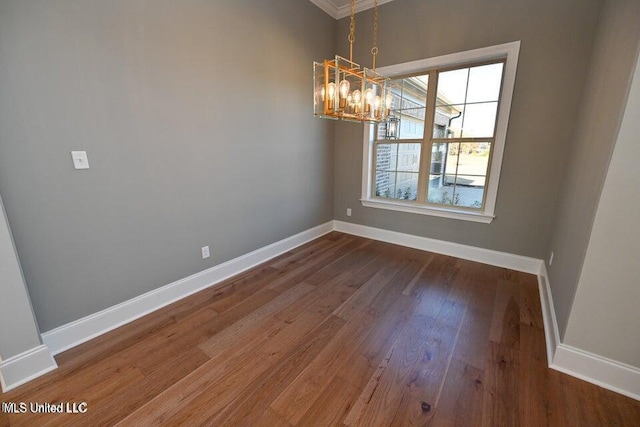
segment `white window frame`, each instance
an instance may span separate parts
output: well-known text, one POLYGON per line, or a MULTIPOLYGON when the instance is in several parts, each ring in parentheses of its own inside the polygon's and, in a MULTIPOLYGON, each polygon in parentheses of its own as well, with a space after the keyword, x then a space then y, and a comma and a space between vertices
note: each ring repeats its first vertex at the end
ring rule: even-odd
POLYGON ((505 66, 501 94, 499 102, 498 121, 496 126, 495 141, 488 175, 489 179, 485 189, 486 193, 484 209, 477 211, 464 210, 453 207, 440 207, 421 205, 392 199, 384 200, 372 197, 372 185, 373 151, 375 125, 366 123, 364 127, 361 204, 366 207, 376 208, 478 222, 489 224, 495 218, 494 214, 510 112, 520 47, 519 41, 420 60, 379 68, 378 73, 390 78, 412 74, 418 74, 436 69, 453 67, 494 60, 504 60, 505 66))

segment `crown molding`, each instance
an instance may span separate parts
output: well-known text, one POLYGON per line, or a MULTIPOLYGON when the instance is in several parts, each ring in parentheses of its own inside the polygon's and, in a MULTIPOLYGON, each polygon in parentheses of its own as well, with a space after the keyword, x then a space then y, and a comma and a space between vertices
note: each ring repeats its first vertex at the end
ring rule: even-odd
MULTIPOLYGON (((337 20, 346 17, 350 15, 350 5, 348 4, 338 7, 330 0, 310 0, 310 1, 332 17, 337 20)), ((357 0, 355 8, 356 13, 373 8, 375 4, 375 0, 357 0)), ((390 2, 394 0, 378 0, 378 4, 381 5, 390 2)))

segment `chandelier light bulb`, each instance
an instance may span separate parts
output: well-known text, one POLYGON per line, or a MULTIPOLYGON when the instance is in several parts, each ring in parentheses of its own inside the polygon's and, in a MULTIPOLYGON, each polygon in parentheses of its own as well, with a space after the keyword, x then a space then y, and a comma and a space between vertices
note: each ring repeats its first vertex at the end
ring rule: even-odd
POLYGON ((340 101, 339 102, 340 107, 343 111, 346 107, 346 100, 348 93, 349 95, 350 83, 345 79, 343 79, 339 84, 340 101))
POLYGON ((333 101, 335 99, 335 95, 336 87, 335 83, 332 82, 328 84, 327 93, 328 91, 328 97, 329 101, 333 101))
POLYGON ((367 113, 371 111, 371 106, 373 99, 373 90, 370 88, 365 90, 364 94, 365 98, 365 112, 367 112, 367 113))
POLYGON ((354 106, 354 110, 355 114, 360 112, 362 96, 360 90, 355 90, 352 95, 353 97, 354 106))
POLYGON ((353 93, 353 99, 356 104, 359 104, 361 101, 361 93, 359 90, 355 90, 353 93))
POLYGON ((345 80, 342 80, 340 83, 339 88, 340 86, 340 95, 342 98, 346 98, 349 92, 350 86, 350 85, 349 81, 345 80))
POLYGON ((372 103, 371 102, 373 99, 373 90, 370 88, 365 90, 365 98, 368 103, 372 103))
POLYGON ((336 87, 335 83, 332 82, 327 85, 327 91, 326 89, 327 95, 326 105, 328 109, 329 110, 334 111, 335 109, 335 103, 336 87))
POLYGON ((380 118, 381 116, 381 110, 382 98, 379 96, 375 96, 374 101, 374 113, 376 118, 380 118))

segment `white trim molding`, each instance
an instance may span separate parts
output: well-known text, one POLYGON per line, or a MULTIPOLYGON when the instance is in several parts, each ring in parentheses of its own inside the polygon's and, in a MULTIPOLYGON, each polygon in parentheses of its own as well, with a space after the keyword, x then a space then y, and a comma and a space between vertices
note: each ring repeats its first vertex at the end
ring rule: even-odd
POLYGON ((335 230, 337 231, 417 249, 446 255, 533 274, 539 274, 541 260, 533 258, 517 255, 461 244, 414 235, 335 220, 335 230))
POLYGON ((101 335, 188 296, 212 286, 290 250, 333 231, 333 220, 325 223, 208 269, 159 288, 96 313, 46 332, 42 334, 42 340, 49 346, 51 353, 55 355, 101 335))
POLYGON ((546 266, 542 261, 539 277, 539 286, 547 349, 549 367, 612 391, 619 393, 640 401, 640 369, 569 345, 561 343, 546 266))
MULTIPOLYGON (((346 17, 350 15, 350 5, 348 1, 343 6, 337 6, 330 0, 309 0, 336 20, 346 17)), ((357 13, 374 7, 376 1, 372 0, 356 0, 355 12, 357 13)), ((394 0, 379 0, 377 4, 381 5, 390 2, 394 0)))
POLYGON ((5 360, 0 361, 0 384, 3 392, 7 392, 15 388, 47 373, 57 368, 57 364, 46 345, 41 345, 5 360))
POLYGON ((45 344, 14 357, 0 362, 0 381, 5 392, 29 381, 56 368, 56 363, 52 356, 119 327, 165 306, 216 284, 334 230, 345 233, 492 265, 537 275, 543 316, 549 367, 635 399, 640 400, 640 369, 561 343, 546 267, 543 261, 539 259, 387 230, 351 223, 334 220, 318 226, 172 283, 112 307, 44 333, 42 337, 45 344))
POLYGON ((540 271, 538 274, 538 282, 540 299, 542 311, 546 345, 547 349, 547 360, 549 365, 551 365, 554 358, 557 347, 560 342, 560 336, 550 287, 545 263, 541 259, 540 266, 540 271))
POLYGON ((564 344, 560 343, 557 348, 553 361, 550 367, 554 369, 610 390, 640 401, 640 369, 623 363, 564 344))
POLYGON ((400 201, 388 201, 381 199, 369 199, 371 200, 360 199, 362 206, 367 207, 371 207, 389 210, 426 215, 442 217, 452 219, 457 219, 488 224, 495 218, 493 215, 487 215, 477 212, 465 211, 453 209, 440 208, 436 208, 408 203, 404 203, 400 201))

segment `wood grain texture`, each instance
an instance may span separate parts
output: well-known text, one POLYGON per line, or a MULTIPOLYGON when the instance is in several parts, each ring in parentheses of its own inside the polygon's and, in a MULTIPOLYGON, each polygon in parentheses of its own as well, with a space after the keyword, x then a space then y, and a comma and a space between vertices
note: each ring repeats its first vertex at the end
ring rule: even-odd
POLYGON ((300 420, 297 425, 308 426, 343 426, 342 421, 347 415, 360 393, 360 390, 343 380, 336 375, 331 382, 322 391, 309 409, 300 420))
POLYGON ((63 425, 79 426, 118 425, 341 426, 345 425, 510 426, 640 426, 640 402, 633 400, 547 368, 544 331, 535 276, 334 232, 279 256, 217 286, 207 289, 57 356, 59 369, 0 397, 1 402, 88 402, 87 414, 0 414, 0 426, 63 425))

